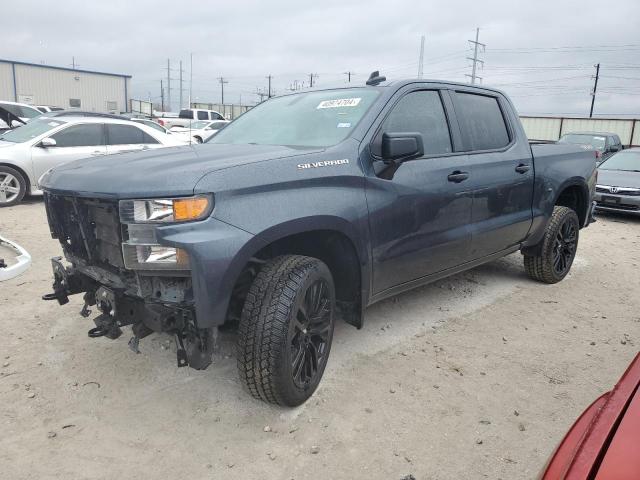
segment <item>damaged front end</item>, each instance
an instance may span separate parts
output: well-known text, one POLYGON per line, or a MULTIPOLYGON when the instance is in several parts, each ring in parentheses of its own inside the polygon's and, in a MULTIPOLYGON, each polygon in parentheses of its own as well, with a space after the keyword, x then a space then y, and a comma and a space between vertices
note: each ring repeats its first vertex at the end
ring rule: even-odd
POLYGON ((95 327, 88 331, 88 337, 118 338, 122 333, 122 327, 131 325, 133 334, 128 345, 137 353, 139 341, 153 332, 165 332, 175 336, 178 367, 187 366, 197 369, 204 369, 211 363, 217 328, 199 328, 196 318, 188 252, 159 244, 156 234, 157 228, 165 225, 199 219, 207 215, 212 207, 212 199, 208 197, 156 200, 128 200, 114 201, 53 194, 45 191, 45 203, 52 236, 61 242, 66 260, 72 265, 65 266, 61 257, 52 259, 54 279, 53 292, 43 296, 43 300, 57 300, 60 305, 66 304, 70 295, 84 293, 84 305, 80 313, 86 318, 96 309, 95 327))

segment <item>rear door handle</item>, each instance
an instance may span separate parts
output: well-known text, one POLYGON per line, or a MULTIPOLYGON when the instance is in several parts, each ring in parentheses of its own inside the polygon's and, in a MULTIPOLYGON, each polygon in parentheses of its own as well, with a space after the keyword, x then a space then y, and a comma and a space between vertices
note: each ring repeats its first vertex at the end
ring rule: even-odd
POLYGON ((529 171, 530 170, 530 166, 526 164, 519 164, 515 169, 516 172, 523 174, 529 171))
POLYGON ((455 171, 448 175, 448 181, 450 182, 459 183, 469 178, 469 172, 455 171))

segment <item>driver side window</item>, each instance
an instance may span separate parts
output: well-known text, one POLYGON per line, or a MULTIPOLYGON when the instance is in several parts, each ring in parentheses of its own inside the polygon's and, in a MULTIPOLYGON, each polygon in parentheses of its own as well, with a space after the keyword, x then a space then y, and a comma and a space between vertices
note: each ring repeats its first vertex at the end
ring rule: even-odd
POLYGON ((452 152, 452 143, 444 108, 438 91, 428 90, 411 92, 402 97, 385 119, 371 146, 372 155, 380 157, 381 153, 382 133, 403 133, 416 132, 422 134, 425 155, 438 155, 452 152))

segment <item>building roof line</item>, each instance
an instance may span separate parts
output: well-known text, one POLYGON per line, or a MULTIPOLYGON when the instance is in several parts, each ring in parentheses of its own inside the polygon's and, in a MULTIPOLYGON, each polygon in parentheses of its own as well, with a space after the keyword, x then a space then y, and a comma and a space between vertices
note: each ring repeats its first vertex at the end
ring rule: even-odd
POLYGON ((7 63, 11 64, 53 69, 74 72, 100 75, 111 76, 126 78, 132 78, 132 76, 125 74, 111 73, 96 71, 55 66, 44 64, 40 64, 18 61, 3 59, 0 58, 0 63, 7 63))

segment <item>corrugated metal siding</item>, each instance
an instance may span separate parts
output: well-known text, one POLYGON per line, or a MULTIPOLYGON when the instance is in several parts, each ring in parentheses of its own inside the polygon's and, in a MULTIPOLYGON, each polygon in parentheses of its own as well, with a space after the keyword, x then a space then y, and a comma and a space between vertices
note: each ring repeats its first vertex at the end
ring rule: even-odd
MULTIPOLYGON (((70 99, 81 99, 81 110, 104 112, 108 111, 108 102, 115 102, 118 111, 127 109, 125 92, 130 86, 125 87, 126 77, 87 73, 69 70, 52 69, 45 67, 15 64, 18 95, 26 95, 33 96, 33 104, 52 105, 70 109, 70 99)), ((5 65, 11 68, 11 64, 1 64, 5 65)))
POLYGON ((561 119, 557 118, 524 117, 523 117, 521 117, 521 121, 528 138, 531 140, 545 140, 554 141, 558 139, 560 135, 561 119))
POLYGON ((0 100, 9 101, 14 101, 13 77, 12 68, 11 64, 5 63, 0 63, 0 100))
POLYGON ((635 123, 635 127, 633 135, 632 142, 633 145, 640 146, 640 120, 636 120, 635 123))

